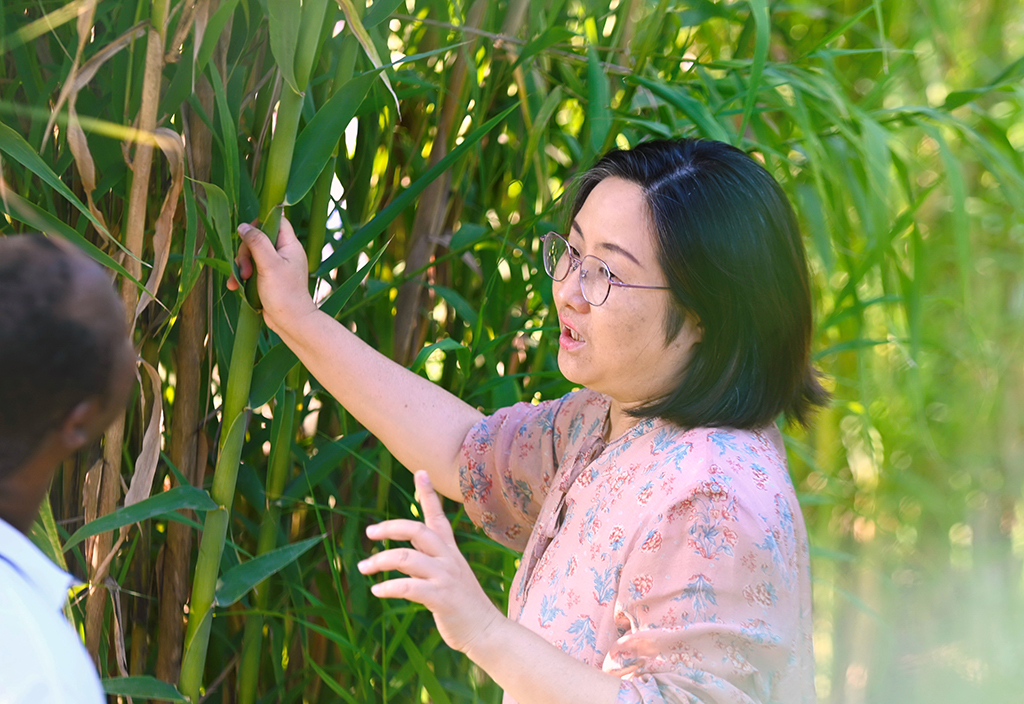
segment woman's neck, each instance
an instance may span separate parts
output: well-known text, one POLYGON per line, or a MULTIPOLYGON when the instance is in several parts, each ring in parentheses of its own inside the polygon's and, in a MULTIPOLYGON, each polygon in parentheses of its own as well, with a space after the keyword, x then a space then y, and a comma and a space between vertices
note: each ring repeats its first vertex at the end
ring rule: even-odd
POLYGON ((609 422, 606 428, 606 434, 605 441, 610 442, 622 436, 641 420, 627 413, 627 408, 612 398, 609 408, 609 422))

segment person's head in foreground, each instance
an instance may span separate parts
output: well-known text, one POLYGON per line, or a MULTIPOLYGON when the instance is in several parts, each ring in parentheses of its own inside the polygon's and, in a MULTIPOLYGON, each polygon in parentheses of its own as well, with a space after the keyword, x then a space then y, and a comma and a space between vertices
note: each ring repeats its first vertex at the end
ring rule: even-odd
POLYGON ((0 236, 0 517, 24 533, 29 531, 57 464, 97 437, 124 406, 134 377, 134 353, 126 334, 123 308, 102 268, 75 248, 62 241, 37 235, 0 236))
POLYGON ((812 315, 805 253, 792 207, 776 181, 759 163, 740 150, 720 142, 684 139, 647 141, 629 150, 612 150, 578 179, 567 235, 548 234, 543 241, 545 268, 555 281, 553 289, 561 326, 559 365, 567 379, 606 394, 636 417, 664 417, 683 427, 761 428, 782 414, 801 423, 827 398, 810 363, 812 315))

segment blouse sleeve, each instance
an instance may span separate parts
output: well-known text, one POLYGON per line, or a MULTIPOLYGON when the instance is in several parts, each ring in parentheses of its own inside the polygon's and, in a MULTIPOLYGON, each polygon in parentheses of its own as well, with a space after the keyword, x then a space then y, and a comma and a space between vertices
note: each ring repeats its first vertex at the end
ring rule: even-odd
POLYGON ((801 577, 797 552, 807 548, 793 528, 792 505, 786 493, 762 496, 734 494, 726 478, 718 481, 713 474, 664 504, 638 532, 635 544, 623 566, 614 619, 620 637, 607 654, 603 669, 622 678, 618 704, 654 704, 688 702, 743 704, 814 701, 812 677, 792 677, 800 668, 802 615, 798 620, 800 593, 808 585, 801 577))
POLYGON ((460 485, 467 513, 471 520, 489 536, 500 543, 521 551, 525 546, 568 444, 577 440, 587 417, 596 414, 587 410, 598 405, 592 392, 581 390, 558 399, 537 404, 521 403, 501 410, 479 421, 469 432, 463 445, 460 469, 460 485))

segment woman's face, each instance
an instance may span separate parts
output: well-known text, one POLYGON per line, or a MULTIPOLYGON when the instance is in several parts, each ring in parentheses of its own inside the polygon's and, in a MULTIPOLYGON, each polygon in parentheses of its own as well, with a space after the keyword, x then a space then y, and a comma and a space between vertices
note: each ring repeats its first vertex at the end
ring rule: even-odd
MULTIPOLYGON (((607 299, 601 306, 591 306, 581 294, 578 268, 560 282, 553 282, 553 292, 561 327, 558 359, 560 370, 571 381, 607 395, 624 408, 652 401, 663 396, 675 387, 690 357, 693 345, 700 340, 699 328, 689 316, 677 337, 669 342, 665 338, 665 321, 671 302, 670 291, 618 287, 612 286, 607 299)), ((572 224, 567 239, 576 256, 592 255, 604 260, 616 280, 629 284, 664 286, 666 282, 658 261, 648 210, 639 185, 610 176, 600 182, 589 195, 572 224)))

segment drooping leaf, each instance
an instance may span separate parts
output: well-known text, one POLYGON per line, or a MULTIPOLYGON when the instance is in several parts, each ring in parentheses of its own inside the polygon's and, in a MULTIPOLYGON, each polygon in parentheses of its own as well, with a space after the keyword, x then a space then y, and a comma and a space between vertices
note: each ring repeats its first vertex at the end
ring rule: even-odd
POLYGON ((453 289, 447 287, 436 285, 430 287, 437 292, 446 302, 454 308, 456 313, 467 323, 471 326, 475 324, 478 316, 477 312, 467 300, 463 296, 453 289))
POLYGON ((212 500, 207 492, 192 486, 182 485, 156 495, 127 507, 123 507, 109 514, 96 519, 84 525, 72 535, 64 546, 65 552, 88 537, 153 518, 164 517, 174 520, 177 511, 182 509, 209 511, 217 508, 217 504, 212 500))
POLYGON ((298 362, 298 357, 283 343, 279 343, 272 348, 262 357, 253 370, 253 375, 250 392, 250 404, 251 408, 257 408, 269 402, 276 394, 288 373, 298 362))
POLYGON ((0 200, 0 210, 15 219, 41 232, 59 234, 80 247, 91 257, 100 264, 116 272, 130 280, 141 289, 142 283, 129 274, 124 267, 68 225, 48 212, 8 190, 0 190, 3 196, 0 200))
POLYGON ((318 536, 276 549, 242 563, 224 573, 218 581, 215 599, 216 605, 224 607, 233 604, 258 584, 291 563, 315 545, 321 543, 324 536, 318 536))
POLYGON ((202 182, 196 182, 204 188, 206 196, 207 231, 214 236, 208 238, 218 258, 229 265, 234 270, 234 259, 233 236, 235 231, 231 208, 227 197, 223 190, 214 184, 202 182))
POLYGON ((362 23, 365 28, 371 28, 379 24, 385 20, 398 9, 398 7, 404 4, 405 0, 376 0, 363 18, 362 23))
POLYGON ((36 175, 56 191, 92 222, 95 227, 109 238, 110 234, 105 227, 58 176, 22 136, 6 124, 0 121, 0 150, 16 162, 20 164, 36 175))
POLYGON ((443 352, 459 350, 464 349, 464 345, 451 338, 446 338, 427 346, 420 350, 415 359, 410 367, 411 371, 418 373, 423 367, 430 355, 434 352, 439 350, 443 352))
POLYGON ((151 676, 144 675, 127 677, 107 678, 101 680, 105 693, 109 695, 132 697, 149 700, 187 703, 186 699, 174 685, 162 681, 151 676))

